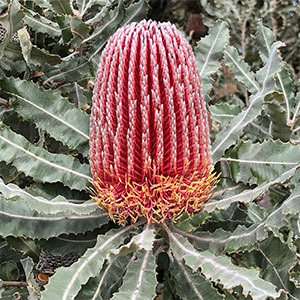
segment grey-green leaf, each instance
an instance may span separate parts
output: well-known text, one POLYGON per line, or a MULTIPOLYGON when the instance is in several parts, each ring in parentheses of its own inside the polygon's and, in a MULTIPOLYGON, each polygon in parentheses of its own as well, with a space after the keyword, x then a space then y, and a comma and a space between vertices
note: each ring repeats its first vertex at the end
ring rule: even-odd
POLYGON ((156 281, 156 270, 155 257, 152 253, 152 250, 143 251, 143 250, 138 252, 138 259, 132 262, 129 266, 125 276, 124 275, 123 283, 118 292, 113 295, 112 300, 146 300, 153 299, 155 295, 156 281))
POLYGON ((299 169, 300 165, 298 165, 287 171, 280 176, 273 180, 263 184, 253 189, 246 190, 239 194, 232 196, 216 201, 213 200, 209 202, 205 205, 204 210, 208 212, 211 212, 217 209, 227 209, 232 203, 237 202, 241 202, 248 203, 252 201, 258 197, 264 194, 272 185, 280 183, 283 183, 293 177, 298 169, 299 169))
POLYGON ((242 142, 232 150, 231 155, 235 158, 223 158, 230 162, 233 179, 237 182, 243 182, 246 184, 262 184, 262 183, 274 180, 284 173, 300 164, 299 147, 288 143, 284 143, 278 140, 269 140, 262 143, 251 143, 250 141, 242 142))
POLYGON ((15 133, 6 126, 0 123, 0 160, 10 163, 20 171, 24 172, 26 176, 31 176, 34 180, 44 182, 61 182, 72 189, 84 190, 90 179, 91 179, 89 165, 85 164, 81 164, 78 160, 70 156, 61 154, 54 154, 49 152, 42 148, 35 146, 22 136, 15 133))
POLYGON ((225 48, 224 53, 224 61, 226 65, 230 68, 233 73, 235 78, 242 83, 248 88, 251 93, 257 92, 259 88, 259 86, 255 79, 254 75, 250 69, 249 65, 245 62, 241 56, 239 56, 237 50, 232 46, 229 45, 225 48))
POLYGON ((59 195, 53 199, 51 201, 42 197, 33 195, 21 188, 14 184, 4 184, 3 180, 0 177, 0 191, 6 199, 12 199, 16 197, 25 202, 29 208, 33 209, 39 213, 50 214, 63 213, 63 212, 67 213, 69 212, 74 213, 80 215, 88 214, 95 211, 99 207, 93 200, 87 201, 81 204, 72 203, 72 202, 59 195))
POLYGON ((55 299, 66 300, 73 300, 80 290, 82 285, 86 283, 90 277, 94 277, 100 272, 105 259, 107 259, 111 249, 118 247, 128 236, 130 231, 135 227, 132 225, 119 230, 111 230, 105 235, 99 235, 95 247, 88 249, 84 255, 74 264, 70 267, 66 268, 64 267, 59 269, 51 279, 45 290, 42 294, 41 300, 51 300, 55 299))
POLYGON ((35 280, 33 272, 34 266, 34 262, 32 258, 31 257, 27 257, 25 258, 20 260, 24 270, 25 271, 26 281, 28 284, 27 288, 29 295, 29 299, 32 300, 39 300, 40 298, 40 287, 36 280, 35 280))
POLYGON ((48 239, 64 233, 81 233, 94 230, 102 225, 107 223, 108 219, 107 213, 102 212, 100 209, 93 213, 81 216, 68 213, 64 213, 53 215, 39 214, 33 210, 29 209, 22 200, 5 200, 1 194, 0 196, 0 235, 4 236, 27 237, 39 239, 48 239))
POLYGON ((171 275, 175 283, 174 287, 180 297, 184 300, 204 300, 209 299, 220 300, 224 299, 217 291, 210 282, 205 279, 199 272, 192 272, 191 268, 188 267, 178 260, 175 257, 170 269, 171 275))
POLYGON ((225 47, 229 41, 229 31, 226 22, 219 20, 214 24, 214 26, 209 29, 209 34, 205 37, 197 44, 196 50, 196 58, 201 77, 205 78, 218 71, 221 63, 220 61, 223 56, 223 51, 225 47))
POLYGON ((249 106, 233 119, 228 127, 224 128, 218 135, 212 146, 212 150, 213 160, 216 162, 221 158, 225 150, 230 146, 236 142, 240 135, 244 127, 255 119, 261 112, 263 103, 264 97, 274 89, 273 75, 280 71, 281 63, 278 53, 278 49, 282 44, 278 42, 273 45, 267 64, 257 73, 257 79, 260 84, 260 88, 258 92, 250 97, 249 106))
POLYGON ((78 109, 65 98, 64 98, 56 92, 49 90, 45 90, 38 86, 38 85, 28 81, 12 78, 4 78, 0 80, 0 84, 2 91, 6 93, 11 100, 11 102, 18 114, 22 115, 25 120, 33 121, 40 128, 46 131, 54 138, 62 142, 72 149, 79 149, 86 157, 88 154, 89 128, 89 116, 84 112, 78 109))
POLYGON ((264 300, 270 297, 276 298, 280 296, 280 292, 276 292, 275 286, 269 282, 264 280, 259 277, 259 271, 252 269, 248 269, 239 267, 233 264, 227 256, 216 256, 209 251, 199 252, 184 238, 179 235, 168 230, 168 234, 170 239, 170 243, 173 254, 180 261, 184 259, 186 265, 192 268, 193 272, 196 272, 201 267, 201 272, 206 278, 215 282, 219 282, 223 285, 225 289, 231 289, 238 286, 242 286, 243 289, 242 293, 246 296, 250 294, 254 300, 264 300))
POLYGON ((47 18, 42 16, 34 11, 29 10, 25 10, 24 22, 34 30, 37 32, 45 33, 50 35, 54 37, 61 36, 61 31, 58 24, 52 21, 47 18))

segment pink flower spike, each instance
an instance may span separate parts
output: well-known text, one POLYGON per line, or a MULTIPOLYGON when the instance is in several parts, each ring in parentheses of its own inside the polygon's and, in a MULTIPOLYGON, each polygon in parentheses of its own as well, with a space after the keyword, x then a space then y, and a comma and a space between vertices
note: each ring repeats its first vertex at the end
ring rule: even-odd
POLYGON ((90 161, 94 182, 93 197, 101 208, 109 212, 110 217, 123 225, 128 221, 135 222, 142 216, 149 222, 159 223, 168 220, 175 221, 185 212, 190 215, 198 213, 209 199, 217 180, 213 172, 209 132, 208 116, 202 91, 200 78, 192 49, 181 33, 171 23, 160 23, 153 21, 143 21, 122 27, 112 36, 102 54, 95 84, 90 129, 90 161))

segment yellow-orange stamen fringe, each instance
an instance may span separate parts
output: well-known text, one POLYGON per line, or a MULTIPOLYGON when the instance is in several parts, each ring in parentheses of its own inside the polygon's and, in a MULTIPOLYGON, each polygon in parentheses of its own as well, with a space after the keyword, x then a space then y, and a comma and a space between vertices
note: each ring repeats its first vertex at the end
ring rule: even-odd
POLYGON ((129 221, 134 224, 140 217, 144 217, 150 223, 163 223, 167 220, 174 222, 185 212, 191 217, 202 210, 204 205, 210 198, 213 190, 218 180, 218 176, 215 175, 212 168, 206 168, 202 173, 194 172, 189 178, 177 176, 173 177, 158 175, 152 178, 151 182, 147 179, 142 183, 133 182, 129 177, 124 180, 118 179, 119 183, 112 185, 105 183, 100 179, 93 182, 95 188, 91 190, 94 200, 98 203, 99 207, 108 212, 110 217, 114 221, 118 221, 119 224, 124 225, 129 221))

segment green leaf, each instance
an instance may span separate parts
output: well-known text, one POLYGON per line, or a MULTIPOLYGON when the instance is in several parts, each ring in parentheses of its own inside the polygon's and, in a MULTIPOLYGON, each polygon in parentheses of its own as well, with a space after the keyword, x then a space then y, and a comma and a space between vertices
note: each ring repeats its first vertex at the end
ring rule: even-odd
POLYGON ((104 25, 99 27, 88 37, 82 41, 82 44, 86 44, 87 42, 94 41, 90 50, 89 51, 88 55, 89 61, 95 57, 96 55, 100 54, 109 37, 114 33, 121 23, 125 15, 125 10, 123 2, 123 0, 120 0, 117 7, 112 11, 112 13, 113 17, 103 23, 104 25))
POLYGON ((287 125, 286 118, 286 111, 283 109, 278 100, 284 97, 283 94, 275 93, 274 93, 266 97, 264 107, 265 112, 269 115, 271 122, 272 122, 270 127, 273 139, 279 139, 284 142, 288 142, 290 139, 292 133, 292 129, 291 127, 287 125))
POLYGON ((259 22, 256 37, 257 42, 259 49, 259 54, 263 62, 264 62, 265 64, 268 59, 270 53, 271 45, 275 43, 276 42, 276 38, 274 33, 268 28, 264 26, 262 22, 259 22))
POLYGON ((68 213, 53 215, 40 214, 28 208, 22 200, 15 201, 11 200, 5 200, 0 194, 0 235, 4 236, 27 237, 41 239, 41 238, 46 239, 57 236, 64 233, 81 233, 94 230, 107 222, 108 218, 107 213, 103 213, 100 209, 89 215, 85 215, 81 216, 68 213))
POLYGON ((49 152, 42 148, 34 146, 24 137, 13 132, 6 126, 0 124, 0 160, 10 163, 20 171, 24 172, 26 176, 31 176, 34 180, 42 182, 62 182, 65 186, 69 186, 71 189, 84 190, 88 182, 92 178, 88 175, 90 174, 89 165, 85 164, 81 164, 78 160, 70 156, 61 154, 54 154, 49 152))
POLYGON ((36 280, 35 280, 33 272, 34 266, 34 262, 32 258, 31 257, 27 257, 25 258, 20 260, 21 263, 25 272, 26 280, 26 281, 28 284, 27 288, 29 295, 29 299, 32 300, 39 300, 40 298, 40 287, 36 280))
POLYGON ((300 185, 297 185, 291 194, 283 203, 279 208, 275 210, 267 217, 266 222, 266 227, 267 227, 272 230, 275 235, 276 235, 277 230, 280 229, 285 226, 289 225, 289 218, 292 216, 298 215, 300 212, 300 207, 299 203, 300 199, 300 185))
POLYGON ((223 256, 216 256, 209 251, 199 252, 195 250, 188 240, 175 233, 173 233, 169 230, 167 230, 170 240, 170 244, 173 255, 180 261, 184 259, 186 265, 192 268, 193 272, 196 272, 201 267, 201 272, 206 278, 215 282, 218 282, 223 285, 225 289, 231 289, 238 286, 242 286, 244 295, 246 296, 250 294, 254 300, 264 300, 270 297, 276 298, 280 296, 280 292, 276 292, 275 286, 259 277, 259 272, 253 269, 248 269, 239 267, 232 264, 229 257, 223 256))
POLYGON ((81 42, 87 35, 91 29, 88 25, 81 20, 75 17, 72 17, 70 20, 70 29, 72 33, 74 38, 73 37, 72 43, 73 47, 79 47, 81 42))
POLYGON ((12 98, 11 102, 18 114, 22 115, 25 120, 33 121, 40 128, 46 131, 54 138, 66 144, 69 148, 81 150, 86 157, 88 154, 89 128, 89 116, 83 111, 78 109, 66 99, 57 93, 50 90, 44 90, 36 84, 23 80, 11 78, 5 78, 0 81, 1 89, 12 98))
POLYGON ((149 6, 148 5, 148 1, 146 0, 140 0, 136 2, 129 5, 131 6, 125 8, 125 17, 123 21, 121 26, 124 26, 125 24, 129 24, 133 22, 138 22, 145 18, 148 11, 149 6))
POLYGON ((91 63, 86 59, 82 57, 74 57, 74 58, 64 61, 60 64, 55 66, 55 68, 51 67, 45 71, 45 75, 49 78, 42 84, 45 86, 49 85, 49 83, 57 82, 61 83, 62 82, 77 82, 83 79, 89 80, 93 78, 91 70, 91 63))
POLYGON ((125 5, 123 0, 120 0, 117 7, 111 12, 113 17, 109 17, 106 21, 103 22, 104 25, 99 27, 94 31, 92 35, 82 41, 82 44, 86 44, 87 42, 94 41, 88 54, 89 60, 90 61, 100 54, 108 39, 119 27, 124 25, 135 21, 139 21, 145 18, 148 7, 146 0, 141 0, 137 2, 132 4, 127 8, 125 5))
POLYGON ((231 204, 235 202, 239 202, 248 203, 263 195, 267 190, 268 192, 269 187, 275 184, 282 183, 288 180, 294 176, 297 170, 298 168, 299 170, 300 165, 298 165, 287 171, 280 176, 273 180, 259 186, 253 189, 246 190, 236 195, 227 197, 220 200, 215 201, 213 200, 207 203, 204 208, 204 211, 211 212, 217 209, 227 209, 231 204))
MULTIPOLYGON (((12 261, 3 261, 3 256, 1 257, 0 270, 0 277, 2 280, 9 281, 15 281, 19 279, 20 277, 20 272, 18 268, 17 263, 11 260, 12 261)), ((0 246, 4 247, 3 248, 7 246, 5 244, 0 246)), ((3 253, 1 249, 1 254, 3 253)))
MULTIPOLYGON (((288 126, 290 119, 290 108, 292 107, 294 95, 292 86, 293 80, 290 75, 286 63, 281 71, 276 75, 276 80, 278 84, 280 90, 283 94, 286 106, 286 116, 287 114, 286 122, 288 126)), ((264 26, 261 21, 258 26, 257 36, 257 40, 259 47, 259 53, 264 63, 266 61, 266 57, 270 54, 273 43, 275 43, 276 39, 276 35, 268 28, 264 26)))
POLYGON ((90 278, 89 282, 84 286, 75 299, 78 300, 85 300, 89 299, 94 300, 103 299, 107 300, 111 298, 112 294, 117 291, 120 286, 122 282, 122 278, 127 269, 130 262, 130 256, 119 256, 110 263, 105 266, 101 271, 99 275, 94 278, 90 278))
POLYGON ((61 36, 62 33, 60 29, 58 24, 52 21, 47 18, 42 16, 36 12, 26 9, 25 11, 24 22, 36 32, 45 33, 53 37, 56 37, 61 36))
POLYGON ((123 284, 120 288, 118 292, 113 295, 112 300, 122 300, 126 299, 131 300, 146 300, 153 299, 155 295, 156 281, 156 270, 155 257, 152 253, 152 250, 142 251, 144 250, 138 252, 137 259, 128 266, 128 269, 123 279, 123 284))
POLYGON ((72 10, 70 4, 71 2, 68 0, 49 0, 49 1, 55 12, 61 15, 64 14, 72 14, 72 10))
POLYGON ((193 241, 197 248, 204 249, 209 249, 215 253, 219 254, 225 251, 230 253, 238 251, 250 251, 257 247, 257 243, 265 240, 268 236, 266 229, 271 230, 277 236, 280 229, 287 226, 292 226, 290 216, 297 216, 300 212, 299 202, 300 198, 300 186, 297 186, 289 198, 284 201, 282 205, 274 210, 268 215, 264 217, 259 217, 257 214, 258 222, 247 228, 243 226, 238 226, 234 232, 227 232, 221 229, 217 230, 213 233, 201 232, 196 232, 193 234, 180 232, 181 234, 193 241))
POLYGON ((224 160, 231 162, 231 168, 233 179, 237 182, 243 182, 246 184, 261 184, 277 178, 283 173, 300 164, 299 147, 288 143, 284 143, 278 140, 277 141, 269 140, 262 143, 256 143, 254 144, 249 141, 243 141, 237 146, 230 153, 233 158, 224 158, 224 160))
POLYGON ((22 22, 24 15, 21 9, 21 7, 18 1, 16 0, 11 0, 9 5, 7 14, 3 14, 0 18, 0 22, 6 30, 6 35, 4 39, 0 44, 0 59, 2 59, 6 47, 14 33, 16 33, 19 29, 23 27, 23 23, 22 22))
POLYGON ((278 238, 272 237, 260 245, 259 253, 263 256, 260 264, 261 272, 261 276, 266 280, 270 281, 278 287, 283 289, 289 293, 289 298, 294 300, 299 299, 300 295, 300 290, 296 288, 291 281, 290 283, 289 272, 297 260, 297 256, 296 252, 291 250, 286 243, 281 243, 278 238), (291 296, 294 295, 294 297, 291 296))
POLYGON ((134 225, 128 226, 120 230, 112 230, 104 235, 99 235, 95 247, 88 249, 84 255, 75 263, 70 267, 66 268, 64 267, 60 268, 50 280, 42 294, 41 300, 51 300, 55 299, 68 300, 74 299, 80 290, 83 284, 87 283, 88 279, 97 275, 100 271, 104 262, 108 257, 111 250, 119 246, 128 236, 130 231, 136 226, 142 224, 140 223, 134 225))
POLYGON ((202 78, 203 91, 206 99, 208 97, 210 90, 212 86, 212 82, 209 77, 213 74, 217 72, 220 66, 223 55, 223 51, 225 47, 229 41, 229 32, 228 27, 226 22, 219 20, 209 29, 209 34, 198 42, 195 52, 196 59, 201 78, 202 78))
POLYGON ((35 65, 36 66, 41 66, 45 64, 55 65, 61 62, 61 59, 59 55, 52 54, 45 50, 46 49, 41 49, 34 45, 32 45, 31 54, 31 61, 30 59, 31 64, 35 65))
POLYGON ((245 62, 241 56, 239 56, 237 50, 232 46, 229 45, 225 48, 224 53, 224 59, 225 65, 226 65, 230 68, 234 75, 235 79, 242 83, 248 88, 251 93, 257 92, 259 90, 259 86, 255 79, 254 75, 251 71, 249 65, 245 62))
POLYGON ((258 71, 257 76, 258 81, 260 84, 260 88, 258 92, 250 97, 249 102, 249 106, 238 115, 231 120, 230 126, 223 129, 218 135, 212 146, 212 150, 213 160, 216 162, 221 158, 225 150, 230 146, 236 142, 240 135, 244 127, 255 119, 260 113, 262 109, 264 97, 269 93, 274 90, 274 86, 273 75, 280 71, 281 63, 277 50, 283 43, 278 42, 273 45, 271 50, 269 59, 267 63, 263 68, 258 71))
POLYGON ((220 300, 224 299, 217 291, 212 285, 209 281, 208 281, 198 272, 193 273, 191 269, 178 260, 175 257, 170 269, 170 271, 174 284, 175 289, 179 296, 184 300, 202 300, 209 299, 220 300))
POLYGON ((238 105, 234 105, 226 103, 220 103, 222 104, 213 105, 209 106, 210 115, 212 119, 220 123, 223 128, 229 125, 232 119, 241 112, 242 108, 238 105))
MULTIPOLYGON (((51 54, 47 51, 43 49, 39 49, 37 46, 33 45, 32 44, 31 49, 30 63, 36 66, 40 66, 46 63, 52 65, 53 65, 57 64, 61 62, 61 58, 57 55, 51 54)), ((5 53, 3 58, 6 57, 15 62, 15 61, 23 59, 22 49, 21 48, 19 44, 11 42, 9 42, 6 47, 5 49, 5 53)), ((19 63, 18 64, 18 68, 17 66, 18 71, 21 71, 19 63)))
POLYGON ((200 42, 199 41, 195 50, 196 52, 196 58, 197 62, 200 72, 200 76, 204 78, 209 76, 214 73, 218 71, 221 63, 220 61, 223 56, 223 52, 225 47, 229 41, 229 31, 226 22, 219 20, 215 22, 214 26, 209 29, 209 33, 206 37, 202 38, 200 42))
POLYGON ((197 249, 204 250, 208 249, 216 255, 219 255, 225 252, 232 253, 239 251, 240 252, 251 251, 257 247, 257 243, 262 241, 268 238, 268 234, 264 227, 265 223, 257 223, 259 224, 254 224, 248 228, 244 226, 239 225, 233 232, 227 231, 222 230, 224 229, 217 229, 214 233, 204 232, 200 231, 192 233, 188 233, 180 232, 180 234, 188 238, 193 244, 197 249))
POLYGON ((155 236, 154 230, 152 225, 151 224, 147 224, 141 233, 136 235, 126 244, 117 249, 113 250, 112 251, 112 258, 113 260, 115 256, 124 255, 134 252, 138 250, 144 250, 148 251, 152 250, 153 245, 155 236))
POLYGON ((40 213, 49 214, 53 214, 65 212, 69 212, 74 213, 80 215, 88 214, 95 211, 98 207, 95 201, 91 200, 81 204, 72 203, 60 195, 56 197, 50 201, 44 198, 39 196, 35 196, 20 188, 14 184, 10 184, 6 185, 0 177, 0 191, 6 199, 12 199, 16 197, 25 202, 28 207, 40 213))
POLYGON ((22 51, 23 57, 29 67, 30 64, 32 47, 31 39, 30 41, 30 36, 25 26, 22 29, 18 30, 18 36, 20 43, 22 51))

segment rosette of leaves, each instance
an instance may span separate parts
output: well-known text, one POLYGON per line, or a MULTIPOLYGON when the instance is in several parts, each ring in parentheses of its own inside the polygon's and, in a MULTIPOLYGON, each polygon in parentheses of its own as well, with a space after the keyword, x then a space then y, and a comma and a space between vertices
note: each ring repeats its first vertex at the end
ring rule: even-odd
POLYGON ((76 3, 49 1, 20 2, 14 1, 4 6, 1 22, 8 32, 1 44, 1 72, 0 187, 0 232, 1 236, 0 253, 0 291, 2 299, 11 299, 13 295, 30 299, 152 299, 245 299, 299 299, 299 263, 297 257, 300 245, 299 236, 299 139, 300 123, 299 118, 300 98, 292 68, 282 61, 279 48, 284 44, 277 41, 271 30, 261 24, 257 27, 256 44, 264 65, 255 73, 229 42, 229 31, 225 22, 218 21, 209 29, 209 34, 200 41, 195 51, 205 92, 208 97, 222 61, 235 76, 235 83, 249 92, 248 103, 242 98, 210 104, 209 109, 213 123, 212 134, 213 138, 212 151, 216 170, 222 173, 220 182, 212 200, 206 204, 204 211, 191 219, 184 216, 174 224, 157 225, 145 224, 141 221, 120 228, 108 220, 108 216, 93 202, 85 189, 91 177, 88 162, 89 106, 91 99, 91 82, 95 75, 97 59, 106 40, 118 27, 134 19, 143 18, 147 7, 143 1, 133 2, 92 1, 76 3), (38 285, 34 274, 39 255, 42 251, 63 256, 72 252, 80 258, 70 267, 59 267, 44 287, 38 285), (60 33, 48 32, 33 22, 42 18, 49 20, 47 30, 54 26, 60 33), (72 22, 89 29, 77 35, 72 22), (12 42, 9 38, 18 31, 18 41, 12 42), (88 39, 102 30, 96 39, 88 39))

